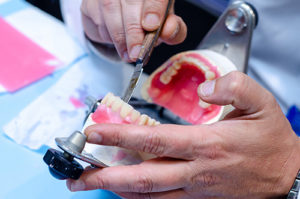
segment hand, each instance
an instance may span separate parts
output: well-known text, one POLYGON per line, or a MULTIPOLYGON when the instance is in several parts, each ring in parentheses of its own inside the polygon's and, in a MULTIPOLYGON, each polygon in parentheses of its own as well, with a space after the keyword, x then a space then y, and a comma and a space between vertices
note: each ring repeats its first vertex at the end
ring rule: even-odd
MULTIPOLYGON (((153 31, 157 29, 162 22, 166 8, 167 8, 168 0, 83 0, 81 7, 83 23, 86 35, 92 40, 96 42, 103 43, 114 44, 121 58, 128 62, 135 61, 141 48, 145 34, 144 35, 144 30, 149 31, 153 31)), ((162 31, 160 40, 168 44, 176 44, 180 43, 185 39, 187 32, 186 26, 182 19, 174 14, 174 8, 167 18, 166 22, 162 31)))
POLYGON ((134 166, 122 166, 91 170, 85 171, 78 181, 69 180, 67 184, 69 189, 73 191, 99 189, 105 189, 113 191, 126 198, 237 198, 273 198, 280 197, 288 193, 299 170, 300 160, 299 154, 300 146, 300 140, 293 131, 273 96, 267 91, 247 76, 238 72, 233 72, 216 80, 204 83, 201 87, 200 97, 207 102, 222 105, 232 104, 236 109, 232 112, 222 121, 209 125, 184 126, 172 125, 159 125, 154 127, 127 125, 99 124, 88 127, 85 132, 89 142, 104 145, 113 145, 155 154, 160 157, 134 166))

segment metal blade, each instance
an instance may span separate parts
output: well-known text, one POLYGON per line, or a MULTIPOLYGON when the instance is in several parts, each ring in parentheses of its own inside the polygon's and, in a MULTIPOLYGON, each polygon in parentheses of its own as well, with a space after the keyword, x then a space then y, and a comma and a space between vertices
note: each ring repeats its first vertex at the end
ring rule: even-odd
POLYGON ((130 82, 122 99, 124 102, 128 103, 132 96, 134 90, 143 71, 143 63, 142 61, 138 61, 135 67, 134 72, 131 78, 130 82))

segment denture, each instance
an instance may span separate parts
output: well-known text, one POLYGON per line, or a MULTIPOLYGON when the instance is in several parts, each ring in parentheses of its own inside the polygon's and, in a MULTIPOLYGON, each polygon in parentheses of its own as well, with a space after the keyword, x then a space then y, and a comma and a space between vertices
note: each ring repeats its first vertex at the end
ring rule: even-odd
MULTIPOLYGON (((237 69, 232 62, 225 57, 217 53, 206 50, 192 51, 177 54, 171 58, 154 72, 148 79, 143 86, 142 91, 142 96, 148 101, 162 106, 168 109, 186 121, 192 124, 206 124, 215 122, 221 119, 231 110, 231 106, 219 106, 207 103, 199 98, 199 88, 202 83, 209 80, 213 80, 230 72, 237 69)), ((126 103, 119 97, 115 96, 109 92, 102 100, 96 111, 88 118, 83 129, 93 124, 100 123, 129 124, 153 126, 159 125, 160 123, 147 115, 141 114, 130 105, 126 103)), ((155 158, 155 155, 125 149, 117 147, 105 146, 100 146, 87 143, 85 149, 108 166, 127 165, 137 164, 145 160, 155 158)))
POLYGON ((141 125, 154 126, 160 124, 159 122, 148 116, 144 114, 141 114, 137 111, 130 105, 126 103, 119 97, 115 96, 111 93, 108 93, 102 100, 96 111, 92 114, 91 118, 93 123, 105 123, 126 124, 132 124, 141 125))
POLYGON ((236 68, 233 63, 225 57, 212 51, 206 50, 201 50, 197 51, 189 51, 178 54, 172 57, 153 73, 151 75, 144 85, 142 91, 143 98, 148 101, 164 107, 168 109, 186 121, 192 124, 206 124, 215 122, 221 119, 226 111, 224 107, 206 103, 199 98, 200 86, 205 81, 213 80, 230 72, 237 69, 236 68))
MULTIPOLYGON (((109 92, 101 101, 100 105, 99 105, 94 113, 90 115, 85 124, 83 130, 89 126, 95 124, 130 124, 150 126, 155 126, 161 123, 152 118, 135 110, 132 106, 124 102, 121 98, 116 96, 109 92)), ((128 165, 136 164, 140 163, 145 160, 155 158, 155 156, 151 154, 129 150, 123 148, 110 146, 102 146, 86 143, 85 150, 92 154, 95 157, 105 164, 109 166, 128 165)))

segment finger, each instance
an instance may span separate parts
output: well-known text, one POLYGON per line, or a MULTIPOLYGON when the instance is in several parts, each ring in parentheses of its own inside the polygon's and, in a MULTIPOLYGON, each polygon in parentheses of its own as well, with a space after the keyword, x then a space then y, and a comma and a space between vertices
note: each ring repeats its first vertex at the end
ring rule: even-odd
POLYGON ((112 43, 112 41, 110 37, 104 21, 102 13, 100 11, 99 5, 98 1, 83 1, 81 5, 82 21, 85 32, 88 37, 93 41, 101 43, 112 43))
POLYGON ((169 15, 163 28, 161 35, 161 39, 166 43, 172 45, 178 44, 184 41, 187 35, 187 27, 182 18, 173 14, 172 14, 170 15, 169 15))
POLYGON ((168 0, 146 0, 144 4, 143 11, 143 15, 142 13, 143 18, 142 22, 143 28, 147 31, 153 31, 157 29, 161 25, 164 18, 168 3, 168 0))
POLYGON ((209 127, 205 126, 190 126, 168 125, 160 125, 155 127, 143 126, 130 125, 108 124, 97 124, 87 128, 85 132, 88 142, 97 144, 113 146, 117 146, 138 151, 154 154, 161 157, 167 157, 178 158, 188 160, 194 160, 197 156, 194 150, 199 143, 193 140, 202 140, 201 136, 204 136, 204 132, 206 132, 209 127))
POLYGON ((154 193, 122 193, 116 192, 118 193, 115 193, 124 198, 133 199, 149 199, 164 198, 181 199, 189 199, 193 198, 189 196, 185 191, 181 189, 178 189, 176 190, 166 192, 154 193))
POLYGON ((100 1, 101 12, 102 10, 104 20, 110 36, 115 46, 120 57, 121 57, 125 60, 127 60, 129 56, 128 55, 126 44, 126 39, 123 22, 121 4, 119 0, 102 0, 103 1, 100 1))
POLYGON ((173 160, 165 160, 161 159, 159 160, 155 160, 147 161, 139 165, 111 167, 107 168, 85 171, 82 175, 79 180, 69 180, 67 184, 68 188, 72 191, 78 191, 100 189, 104 189, 117 192, 133 192, 137 193, 160 192, 172 190, 181 188, 185 186, 188 182, 188 175, 189 169, 185 161, 173 160))
POLYGON ((247 114, 255 113, 261 110, 265 107, 266 103, 270 102, 272 95, 266 90, 248 76, 240 72, 232 72, 216 80, 206 82, 200 85, 198 90, 198 94, 204 101, 212 104, 225 105, 231 104, 236 108, 243 111, 247 114))
POLYGON ((127 47, 131 61, 136 61, 136 60, 141 49, 144 37, 144 31, 142 26, 141 23, 142 10, 144 1, 128 0, 124 1, 121 1, 123 18, 123 22, 125 27, 126 39, 127 47))

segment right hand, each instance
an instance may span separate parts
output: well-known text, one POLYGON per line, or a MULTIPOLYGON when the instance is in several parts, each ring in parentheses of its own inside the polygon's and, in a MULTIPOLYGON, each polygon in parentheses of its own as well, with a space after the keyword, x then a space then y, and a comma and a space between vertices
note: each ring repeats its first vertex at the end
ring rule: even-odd
MULTIPOLYGON (((136 61, 142 45, 145 35, 144 31, 153 31, 157 29, 162 22, 165 11, 167 8, 168 0, 83 0, 81 7, 83 25, 87 36, 93 41, 101 43, 112 44, 115 46, 120 56, 124 61, 131 62, 136 61)), ((160 41, 173 45, 183 42, 186 37, 187 32, 187 28, 183 20, 178 16, 174 14, 174 9, 173 7, 167 19, 160 37, 160 41)))

